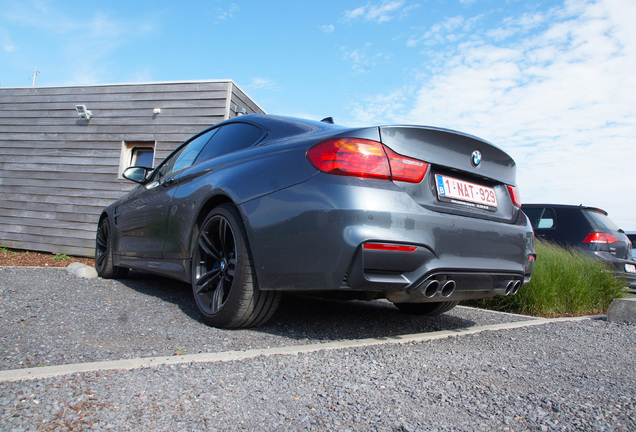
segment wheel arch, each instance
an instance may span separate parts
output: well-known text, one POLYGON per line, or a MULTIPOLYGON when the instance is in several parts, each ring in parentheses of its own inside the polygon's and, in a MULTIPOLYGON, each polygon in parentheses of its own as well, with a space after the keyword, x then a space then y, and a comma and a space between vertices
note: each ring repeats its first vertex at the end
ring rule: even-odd
POLYGON ((99 227, 103 220, 109 217, 109 215, 106 211, 102 211, 100 215, 98 220, 97 225, 99 227))
POLYGON ((195 225, 195 229, 199 227, 205 218, 209 213, 213 209, 218 206, 222 204, 230 204, 238 208, 238 207, 234 202, 228 195, 224 194, 215 194, 217 195, 210 196, 201 207, 197 216, 195 225))
MULTIPOLYGON (((191 283, 193 278, 192 271, 192 259, 196 245, 196 240, 198 236, 200 227, 208 214, 215 208, 223 204, 229 204, 238 209, 238 207, 234 201, 226 194, 221 193, 219 194, 215 194, 208 197, 200 208, 190 233, 189 245, 188 245, 190 265, 186 266, 187 276, 187 282, 191 283)), ((241 214, 242 222, 245 225, 242 214, 239 209, 239 214, 241 214)))

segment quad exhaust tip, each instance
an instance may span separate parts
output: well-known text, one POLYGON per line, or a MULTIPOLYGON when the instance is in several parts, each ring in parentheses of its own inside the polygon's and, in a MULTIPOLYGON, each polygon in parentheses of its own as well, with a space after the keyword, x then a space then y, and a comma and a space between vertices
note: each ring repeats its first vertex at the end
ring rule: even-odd
POLYGON ((426 298, 430 298, 434 297, 436 293, 437 293, 440 287, 440 282, 437 280, 431 280, 427 282, 423 291, 426 298))
MULTIPOLYGON (((439 294, 442 297, 447 298, 453 295, 457 286, 456 281, 451 279, 443 280, 431 279, 421 285, 421 291, 425 297, 430 299, 439 294)), ((516 295, 522 285, 522 280, 505 280, 499 287, 503 286, 504 290, 504 296, 516 295)))
POLYGON ((451 296, 454 292, 456 287, 456 282, 453 280, 448 280, 444 282, 444 283, 441 287, 439 291, 440 291, 441 296, 446 298, 451 296))
POLYGON ((456 282, 453 280, 440 281, 434 279, 427 282, 424 286, 423 293, 426 298, 433 298, 438 292, 441 296, 446 298, 451 296, 454 292, 456 287, 456 282))
POLYGON ((517 280, 512 280, 507 282, 505 287, 504 294, 504 295, 508 296, 511 295, 515 295, 519 290, 521 286, 521 281, 517 280))

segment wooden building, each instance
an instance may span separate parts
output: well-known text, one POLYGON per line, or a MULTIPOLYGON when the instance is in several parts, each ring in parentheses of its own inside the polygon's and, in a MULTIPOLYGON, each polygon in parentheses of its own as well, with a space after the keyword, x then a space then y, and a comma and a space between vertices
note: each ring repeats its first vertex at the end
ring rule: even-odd
POLYGON ((120 177, 124 168, 137 164, 156 165, 181 143, 198 132, 223 120, 245 113, 264 113, 232 80, 56 87, 0 88, 0 247, 93 257, 96 228, 101 210, 133 188, 135 184, 120 177))

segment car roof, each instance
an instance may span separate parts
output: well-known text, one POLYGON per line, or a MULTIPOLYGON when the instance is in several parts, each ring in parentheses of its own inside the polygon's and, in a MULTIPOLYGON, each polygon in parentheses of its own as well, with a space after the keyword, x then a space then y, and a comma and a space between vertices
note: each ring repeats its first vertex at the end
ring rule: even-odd
POLYGON ((546 207, 557 208, 568 208, 570 209, 579 208, 583 210, 594 211, 602 213, 608 216, 608 212, 602 209, 601 208, 581 205, 558 204, 540 203, 539 204, 533 203, 527 203, 529 204, 524 203, 521 207, 534 208, 546 207))

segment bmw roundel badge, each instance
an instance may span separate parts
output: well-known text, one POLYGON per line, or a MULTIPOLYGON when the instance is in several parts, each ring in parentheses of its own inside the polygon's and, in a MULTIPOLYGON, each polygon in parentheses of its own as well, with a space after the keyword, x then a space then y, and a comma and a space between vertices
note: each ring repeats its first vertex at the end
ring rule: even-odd
POLYGON ((472 153, 471 160, 472 165, 475 167, 479 166, 479 165, 481 162, 482 156, 480 151, 477 150, 472 153))

